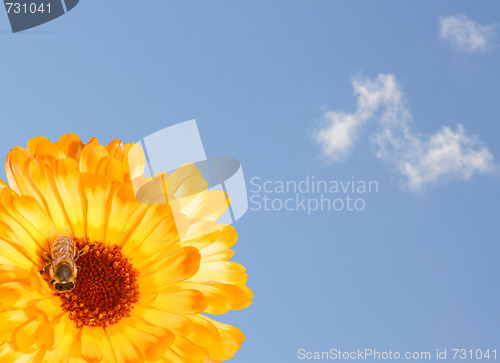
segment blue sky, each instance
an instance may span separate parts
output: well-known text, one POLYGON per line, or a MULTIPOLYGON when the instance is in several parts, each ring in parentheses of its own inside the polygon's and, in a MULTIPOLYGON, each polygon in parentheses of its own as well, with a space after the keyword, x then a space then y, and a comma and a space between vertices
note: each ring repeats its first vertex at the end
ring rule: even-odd
MULTIPOLYGON (((196 117, 207 153, 211 156, 230 156, 240 160, 250 189, 249 179, 299 181, 309 176, 328 181, 377 180, 380 191, 360 196, 367 202, 363 211, 318 211, 309 215, 303 211, 250 211, 234 225, 240 235, 234 259, 247 267, 255 297, 253 306, 221 318, 241 328, 247 340, 233 362, 295 362, 300 348, 312 351, 365 349, 435 352, 436 348, 500 349, 499 268, 500 204, 499 163, 500 65, 500 4, 494 2, 441 1, 424 7, 420 1, 246 1, 121 2, 114 0, 97 3, 83 0, 68 15, 29 31, 11 35, 6 13, 0 16, 0 114, 3 130, 0 136, 0 152, 5 156, 12 147, 40 134, 55 140, 63 133, 76 132, 85 140, 95 135, 104 143, 116 138, 132 142, 164 127, 196 117)), ((281 194, 269 193, 270 198, 287 198, 281 194)))

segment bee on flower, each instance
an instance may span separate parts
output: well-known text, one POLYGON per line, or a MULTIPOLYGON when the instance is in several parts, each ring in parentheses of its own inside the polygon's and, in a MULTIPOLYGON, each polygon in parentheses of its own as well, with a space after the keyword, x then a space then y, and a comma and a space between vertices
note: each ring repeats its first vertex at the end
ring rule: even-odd
POLYGON ((233 226, 215 223, 226 211, 229 201, 223 191, 209 191, 206 182, 194 165, 188 164, 175 171, 150 178, 142 177, 146 160, 140 145, 114 140, 104 147, 94 137, 85 145, 76 134, 65 134, 55 143, 43 137, 31 138, 25 148, 16 147, 8 154, 6 162, 7 183, 0 180, 0 362, 117 362, 173 362, 214 363, 231 359, 243 343, 244 336, 239 329, 207 316, 245 308, 250 305, 253 294, 246 285, 247 275, 243 266, 230 260, 233 255, 231 248, 236 242, 237 234, 233 226), (164 203, 142 203, 136 199, 137 188, 144 194, 158 193, 152 186, 161 177, 164 203))

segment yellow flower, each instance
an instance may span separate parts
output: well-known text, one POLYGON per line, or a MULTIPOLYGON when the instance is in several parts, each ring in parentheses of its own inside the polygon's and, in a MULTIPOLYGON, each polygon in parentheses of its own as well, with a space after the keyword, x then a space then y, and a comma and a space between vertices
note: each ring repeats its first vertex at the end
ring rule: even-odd
POLYGON ((145 163, 140 145, 126 144, 116 139, 104 147, 94 137, 85 146, 75 134, 66 134, 54 143, 43 137, 31 138, 25 149, 17 147, 10 151, 6 161, 7 184, 0 180, 0 362, 117 362, 194 362, 213 363, 231 359, 245 338, 239 329, 217 321, 203 314, 221 314, 249 306, 253 295, 245 285, 247 276, 243 266, 229 260, 233 253, 230 249, 238 237, 233 227, 215 223, 227 209, 228 201, 223 192, 207 191, 207 183, 193 165, 187 165, 170 174, 162 173, 151 179, 141 177, 145 163), (70 228, 78 252, 86 245, 94 246, 76 261, 78 267, 75 287, 71 292, 58 293, 51 283, 48 271, 42 275, 38 272, 48 263, 44 258, 44 252, 50 253, 49 231, 55 228, 60 231, 70 228), (143 201, 154 194, 152 186, 160 177, 169 203, 157 204, 140 203, 136 198, 136 192, 143 195, 143 201))

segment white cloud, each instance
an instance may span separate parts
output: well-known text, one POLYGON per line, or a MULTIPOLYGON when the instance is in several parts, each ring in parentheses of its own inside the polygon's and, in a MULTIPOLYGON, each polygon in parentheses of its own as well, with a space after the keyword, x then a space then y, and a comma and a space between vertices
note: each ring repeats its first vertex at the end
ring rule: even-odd
POLYGON ((337 161, 343 158, 351 149, 357 137, 357 131, 360 125, 363 121, 358 118, 354 115, 327 111, 324 116, 324 119, 328 122, 328 126, 322 129, 318 130, 315 136, 316 141, 322 145, 324 154, 332 161, 337 161))
POLYGON ((401 175, 404 187, 412 191, 419 191, 431 184, 457 179, 469 179, 473 174, 487 172, 493 169, 493 157, 489 151, 476 136, 468 135, 463 126, 459 124, 454 131, 448 127, 444 127, 433 135, 421 135, 412 130, 412 117, 405 105, 404 96, 397 81, 393 75, 380 74, 375 80, 365 77, 356 77, 352 79, 354 94, 357 98, 357 110, 353 113, 327 111, 324 116, 327 123, 324 128, 317 130, 313 138, 321 145, 324 156, 334 162, 346 156, 353 148, 361 128, 365 123, 372 122, 377 124, 376 130, 369 137, 376 147, 376 154, 380 159, 389 164, 401 175))
POLYGON ((459 51, 470 53, 484 51, 490 48, 492 42, 496 36, 496 33, 494 25, 481 25, 470 19, 464 14, 459 14, 451 16, 440 17, 439 22, 440 26, 439 35, 441 39, 450 41, 453 47, 459 51))
POLYGON ((404 111, 400 108, 402 95, 395 79, 393 75, 380 75, 373 81, 364 77, 355 77, 352 81, 355 96, 357 96, 357 111, 353 114, 348 114, 341 112, 327 111, 324 115, 325 127, 316 131, 314 136, 315 140, 322 145, 324 154, 332 161, 337 161, 344 158, 351 150, 358 137, 358 131, 364 123, 370 119, 381 105, 385 105, 386 109, 382 118, 387 119, 391 118, 393 113, 399 116, 405 118, 404 111))
MULTIPOLYGON (((493 157, 489 151, 476 136, 467 134, 463 126, 459 124, 454 131, 445 125, 439 132, 432 135, 417 137, 411 133, 402 138, 397 139, 398 145, 392 149, 392 153, 386 151, 385 155, 380 155, 383 161, 392 163, 403 178, 405 186, 412 191, 420 191, 428 185, 458 179, 468 180, 474 173, 483 173, 493 170, 493 157)), ((383 136, 378 138, 383 142, 383 136)))

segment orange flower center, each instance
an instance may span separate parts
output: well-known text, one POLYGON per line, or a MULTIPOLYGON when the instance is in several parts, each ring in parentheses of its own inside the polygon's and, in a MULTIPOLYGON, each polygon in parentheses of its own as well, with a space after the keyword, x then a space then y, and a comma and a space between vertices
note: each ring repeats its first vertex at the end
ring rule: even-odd
MULTIPOLYGON (((138 301, 139 292, 138 281, 139 272, 133 267, 128 258, 123 255, 119 246, 97 242, 92 249, 77 260, 77 264, 80 268, 78 272, 75 287, 71 292, 60 294, 63 310, 69 312, 69 316, 79 328, 85 325, 93 327, 100 326, 104 327, 116 323, 123 317, 129 316, 134 304, 138 301)), ((78 249, 83 248, 89 241, 77 241, 76 244, 78 249)))

